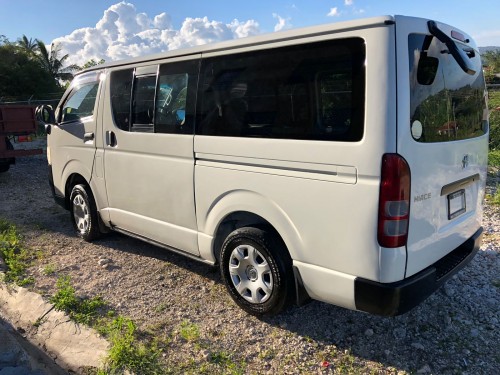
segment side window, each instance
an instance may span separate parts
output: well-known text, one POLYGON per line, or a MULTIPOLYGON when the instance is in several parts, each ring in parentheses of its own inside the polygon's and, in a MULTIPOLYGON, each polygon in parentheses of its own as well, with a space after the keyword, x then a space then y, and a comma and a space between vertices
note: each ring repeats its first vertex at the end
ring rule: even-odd
POLYGON ((155 132, 162 133, 185 134, 193 134, 193 129, 196 100, 196 87, 198 80, 199 60, 188 60, 188 61, 160 64, 158 84, 156 92, 155 132))
POLYGON ((129 131, 130 123, 130 105, 133 76, 133 69, 126 69, 112 72, 110 81, 111 101, 111 106, 115 125, 122 130, 129 131))
POLYGON ((71 92, 63 106, 61 114, 61 122, 77 121, 82 118, 92 116, 94 111, 99 82, 90 82, 75 87, 75 89, 71 92))
POLYGON ((362 38, 352 38, 258 51, 226 56, 215 57, 204 60, 200 85, 197 133, 204 135, 320 140, 353 141, 361 140, 364 128, 365 47, 362 38))
MULTIPOLYGON (((134 77, 134 68, 112 72, 110 85, 111 95, 111 104, 114 122, 116 126, 125 131, 165 133, 192 134, 193 130, 196 95, 196 88, 199 65, 199 60, 169 63, 160 65, 158 79, 156 75, 139 75, 134 77)), ((142 68, 135 68, 136 73, 142 68)))
POLYGON ((178 129, 185 125, 186 121, 186 105, 188 86, 188 74, 173 74, 171 75, 164 75, 160 76, 157 95, 156 115, 156 119, 155 123, 156 127, 156 132, 167 133, 176 133, 178 129))
POLYGON ((132 124, 130 131, 150 132, 154 132, 154 127, 153 123, 156 81, 156 76, 146 76, 142 77, 135 77, 132 107, 132 124))

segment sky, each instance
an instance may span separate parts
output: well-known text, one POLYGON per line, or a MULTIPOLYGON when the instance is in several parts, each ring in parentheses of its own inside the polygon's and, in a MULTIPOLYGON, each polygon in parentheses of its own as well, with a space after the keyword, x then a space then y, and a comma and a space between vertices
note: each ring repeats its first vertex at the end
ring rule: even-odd
POLYGON ((420 0, 416 1, 400 0, 174 0, 131 0, 127 1, 89 0, 0 0, 0 34, 15 42, 23 35, 41 40, 47 45, 54 43, 59 45, 62 52, 71 55, 67 62, 81 65, 91 59, 111 61, 224 40, 295 28, 376 16, 399 14, 433 19, 450 24, 469 33, 479 46, 500 46, 500 8, 498 0, 420 0))

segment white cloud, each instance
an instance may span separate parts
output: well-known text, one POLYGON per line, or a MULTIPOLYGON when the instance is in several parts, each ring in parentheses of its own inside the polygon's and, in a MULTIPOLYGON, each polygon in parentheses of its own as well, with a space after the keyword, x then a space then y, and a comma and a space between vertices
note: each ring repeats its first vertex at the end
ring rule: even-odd
POLYGON ((111 61, 192 46, 260 34, 259 24, 254 20, 241 21, 235 20, 228 24, 218 21, 210 20, 206 17, 200 18, 186 18, 179 29, 175 30, 170 16, 165 12, 151 17, 144 13, 140 13, 133 4, 122 1, 109 7, 94 27, 88 27, 75 30, 71 34, 55 39, 53 43, 60 44, 62 52, 70 55, 68 63, 81 65, 91 59, 111 61))
POLYGON ((273 18, 276 18, 278 21, 274 28, 274 31, 279 31, 290 28, 291 26, 289 17, 288 19, 286 19, 275 13, 273 13, 273 18))
POLYGON ((329 14, 328 12, 327 16, 332 17, 336 17, 340 16, 340 12, 337 7, 333 7, 335 8, 331 8, 329 14))
POLYGON ((345 0, 344 3, 346 6, 352 6, 354 2, 353 0, 345 0))

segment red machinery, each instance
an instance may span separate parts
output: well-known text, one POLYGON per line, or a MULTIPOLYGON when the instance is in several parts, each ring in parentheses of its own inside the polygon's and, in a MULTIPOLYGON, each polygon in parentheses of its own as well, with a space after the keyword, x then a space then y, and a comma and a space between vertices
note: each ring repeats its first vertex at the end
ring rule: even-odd
POLYGON ((10 139, 16 136, 20 137, 20 140, 28 141, 30 138, 26 136, 36 133, 37 127, 37 121, 35 115, 35 107, 26 105, 0 105, 0 172, 6 172, 10 167, 10 165, 15 163, 15 157, 40 154, 44 151, 41 149, 19 150, 14 150, 13 146, 10 139))

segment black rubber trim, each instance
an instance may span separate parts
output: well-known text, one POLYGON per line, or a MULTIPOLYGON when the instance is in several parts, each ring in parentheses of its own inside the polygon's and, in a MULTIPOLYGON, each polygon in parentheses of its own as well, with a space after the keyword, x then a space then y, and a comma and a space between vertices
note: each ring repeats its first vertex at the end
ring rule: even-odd
POLYGON ((67 205, 66 204, 65 198, 56 194, 53 179, 53 174, 51 165, 48 165, 48 180, 51 191, 54 199, 57 204, 62 207, 66 209, 68 209, 67 205))
POLYGON ((356 309, 378 315, 389 316, 395 316, 407 312, 419 304, 428 297, 436 290, 447 280, 468 264, 473 258, 479 249, 481 243, 483 228, 481 227, 474 235, 457 248, 444 257, 422 271, 408 278, 398 282, 384 284, 361 278, 355 278, 355 301, 356 309))
POLYGON ((306 290, 303 283, 302 277, 301 277, 299 269, 295 266, 293 266, 293 270, 295 282, 295 294, 296 302, 297 306, 302 306, 310 302, 312 300, 311 299, 306 290))

